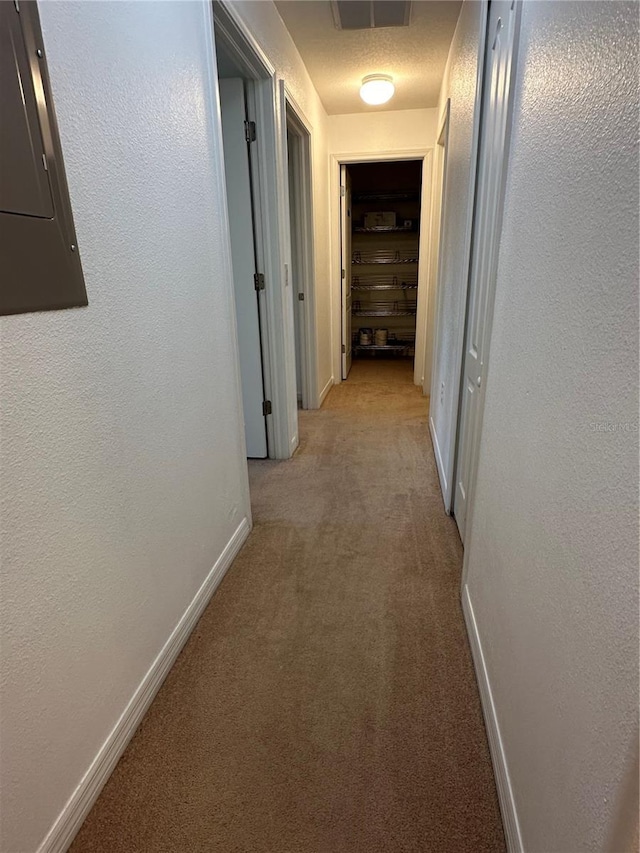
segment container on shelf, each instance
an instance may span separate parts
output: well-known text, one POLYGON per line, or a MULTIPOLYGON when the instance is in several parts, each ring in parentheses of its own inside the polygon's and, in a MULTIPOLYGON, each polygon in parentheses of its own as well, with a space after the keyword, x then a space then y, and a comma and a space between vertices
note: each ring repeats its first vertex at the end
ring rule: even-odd
POLYGON ((378 211, 376 212, 368 212, 364 214, 364 225, 366 228, 375 227, 396 227, 396 213, 392 211, 378 211))
POLYGON ((369 328, 361 328, 359 331, 359 346, 372 346, 373 330, 369 328))
POLYGON ((376 329, 374 333, 374 342, 376 346, 386 346, 388 341, 388 329, 376 329))

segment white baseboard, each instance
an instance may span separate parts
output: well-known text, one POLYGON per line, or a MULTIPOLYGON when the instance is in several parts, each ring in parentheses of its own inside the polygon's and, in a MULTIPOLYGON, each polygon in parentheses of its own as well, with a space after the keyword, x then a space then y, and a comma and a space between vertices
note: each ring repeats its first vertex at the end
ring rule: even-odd
POLYGON ((450 512, 449 508, 446 506, 448 490, 448 485, 441 452, 433 420, 430 414, 429 416, 429 427, 433 445, 436 464, 439 477, 447 514, 450 512))
POLYGON ((240 524, 153 663, 79 784, 38 849, 38 853, 65 853, 100 793, 170 670, 177 657, 215 591, 250 532, 249 522, 245 517, 240 524))
POLYGON ((334 378, 332 375, 324 387, 320 394, 318 408, 321 407, 329 391, 334 384, 334 378))
POLYGON ((491 755, 507 845, 508 853, 523 853, 523 843, 506 758, 482 647, 468 586, 464 584, 462 596, 462 605, 477 678, 491 755))

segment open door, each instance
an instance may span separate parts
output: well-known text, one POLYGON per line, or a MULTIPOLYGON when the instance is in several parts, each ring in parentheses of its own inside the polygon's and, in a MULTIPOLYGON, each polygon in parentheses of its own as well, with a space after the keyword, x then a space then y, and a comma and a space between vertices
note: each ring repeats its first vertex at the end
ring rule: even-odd
POLYGON ((254 227, 254 219, 250 162, 246 132, 246 103, 243 79, 238 78, 219 80, 226 185, 230 230, 237 327, 247 456, 254 458, 265 458, 267 454, 266 416, 259 303, 259 281, 256 277, 257 272, 254 227))
POLYGON ((298 177, 296 167, 299 140, 290 130, 287 125, 287 146, 288 190, 291 252, 291 271, 290 282, 293 305, 295 348, 296 388, 298 408, 308 408, 305 385, 306 373, 305 357, 306 343, 304 339, 305 329, 303 309, 304 292, 303 275, 301 259, 299 227, 302 225, 297 208, 297 198, 296 194, 298 177))
POLYGON ((347 379, 352 363, 352 295, 351 291, 352 261, 351 238, 352 234, 351 211, 351 192, 350 179, 346 165, 341 165, 341 267, 342 285, 341 289, 342 307, 342 380, 347 379))
POLYGON ((515 0, 491 0, 487 35, 479 147, 478 177, 474 217, 474 239, 472 247, 458 435, 455 483, 454 513, 462 541, 465 537, 470 485, 474 478, 485 388, 494 299, 494 292, 502 213, 503 178, 507 147, 507 134, 511 84, 511 70, 515 39, 517 9, 515 0))

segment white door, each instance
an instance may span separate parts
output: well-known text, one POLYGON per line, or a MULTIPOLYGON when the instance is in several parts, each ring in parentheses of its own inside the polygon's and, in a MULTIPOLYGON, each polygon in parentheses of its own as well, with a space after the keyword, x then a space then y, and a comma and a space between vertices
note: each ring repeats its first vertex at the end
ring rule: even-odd
POLYGON ((515 0, 490 0, 487 33, 479 146, 478 179, 474 215, 474 238, 471 257, 471 270, 467 313, 455 482, 454 513, 462 540, 465 536, 470 483, 475 475, 492 319, 499 234, 501 225, 503 177, 507 142, 506 138, 511 84, 511 69, 517 13, 515 0))
POLYGON ((304 338, 305 327, 304 320, 304 293, 303 266, 301 256, 301 239, 300 230, 302 226, 302 219, 299 209, 298 201, 299 181, 299 171, 296 167, 299 154, 300 139, 287 129, 288 180, 289 202, 289 213, 291 244, 291 272, 290 281, 293 306, 295 346, 296 385, 298 408, 308 408, 308 404, 305 386, 305 380, 306 366, 304 362, 306 346, 304 338))
POLYGON ((247 456, 254 458, 265 458, 267 454, 266 422, 263 407, 265 397, 264 390, 258 294, 255 283, 256 263, 249 153, 245 133, 246 108, 243 79, 224 79, 219 81, 227 197, 230 229, 235 301, 247 456))
POLYGON ((352 364, 352 295, 351 290, 352 268, 352 257, 351 240, 352 234, 351 211, 351 193, 350 178, 346 166, 341 164, 341 273, 342 277, 341 286, 342 310, 342 380, 347 379, 352 364))

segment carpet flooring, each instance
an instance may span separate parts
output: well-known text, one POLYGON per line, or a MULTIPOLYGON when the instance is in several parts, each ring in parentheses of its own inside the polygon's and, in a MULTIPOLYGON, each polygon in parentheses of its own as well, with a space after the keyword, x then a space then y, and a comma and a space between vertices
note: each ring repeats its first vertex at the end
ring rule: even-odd
POLYGON ((332 389, 321 411, 300 412, 301 446, 292 460, 250 462, 254 530, 205 612, 73 844, 72 853, 382 853, 484 853, 502 853, 505 847, 486 737, 459 600, 462 549, 454 521, 444 515, 427 424, 427 402, 412 382, 411 365, 403 361, 355 362, 348 381, 332 389))

